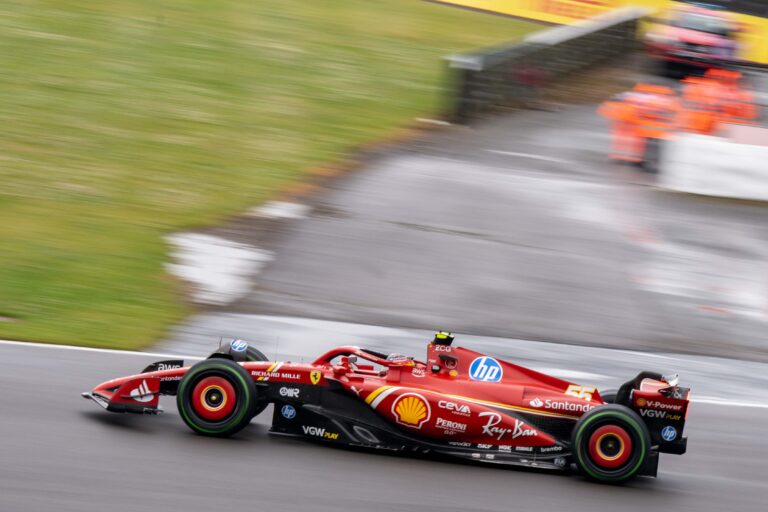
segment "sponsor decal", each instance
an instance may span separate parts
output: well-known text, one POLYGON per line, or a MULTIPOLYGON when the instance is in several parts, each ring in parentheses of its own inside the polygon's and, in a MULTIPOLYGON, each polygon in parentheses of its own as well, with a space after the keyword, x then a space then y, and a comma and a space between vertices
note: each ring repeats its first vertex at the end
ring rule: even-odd
POLYGON ((422 396, 416 393, 404 393, 394 400, 392 407, 392 413, 395 417, 397 423, 413 428, 420 429, 424 423, 430 419, 431 411, 428 401, 422 396))
POLYGON ((557 446, 544 447, 540 448, 540 453, 550 453, 559 452, 563 450, 563 446, 555 445, 557 446))
POLYGON ((183 363, 179 362, 180 363, 162 363, 162 362, 157 364, 157 371, 163 371, 181 368, 183 363))
POLYGON ((491 444, 478 444, 477 447, 479 449, 488 449, 492 448, 493 445, 491 444))
POLYGON ((424 377, 426 376, 426 372, 424 368, 420 368, 414 367, 412 370, 412 375, 415 377, 420 377, 418 378, 424 377))
POLYGON ((591 402, 593 394, 597 391, 595 387, 574 385, 569 385, 567 389, 564 394, 578 398, 591 402))
POLYGON ((282 397, 294 398, 298 398, 301 391, 297 388, 281 387, 279 390, 279 395, 282 397))
POLYGON ((361 390, 357 388, 355 387, 357 386, 351 386, 351 390, 359 397, 361 390))
POLYGON ((284 418, 289 420, 294 418, 296 415, 296 410, 292 405, 286 404, 288 405, 284 405, 281 409, 281 414, 284 418))
POLYGON ((680 414, 671 414, 670 412, 666 411, 651 409, 639 409, 639 414, 643 417, 662 419, 666 419, 672 421, 678 421, 682 418, 680 414))
POLYGON ((464 416, 471 416, 471 410, 469 406, 464 404, 458 404, 452 401, 440 400, 438 402, 438 406, 443 409, 449 410, 454 414, 464 416))
POLYGON ((451 346, 443 345, 434 345, 434 350, 437 352, 444 352, 449 353, 447 352, 452 352, 452 348, 451 346))
POLYGON ((146 380, 142 380, 141 384, 136 388, 130 391, 129 395, 131 399, 137 402, 144 403, 152 401, 154 397, 154 394, 150 393, 150 391, 146 380))
POLYGON ((524 452, 531 452, 533 451, 533 447, 525 446, 517 446, 519 447, 515 447, 515 451, 524 452))
POLYGON ((230 344, 232 350, 236 352, 242 352, 246 350, 248 346, 248 343, 242 340, 232 340, 230 344))
POLYGON ((486 356, 475 358, 470 365, 469 371, 469 375, 472 380, 488 382, 499 382, 503 376, 503 370, 500 364, 496 359, 486 356))
POLYGON ((478 459, 481 458, 481 454, 477 453, 473 453, 471 454, 472 458, 478 459))
POLYGON ((466 432, 467 425, 463 423, 453 421, 438 417, 435 424, 436 428, 441 428, 449 430, 456 432, 466 432))
POLYGON ((496 426, 503 421, 501 415, 495 412, 480 412, 478 416, 488 418, 486 423, 482 428, 483 434, 493 437, 499 440, 506 435, 510 435, 512 439, 516 439, 520 437, 529 437, 539 435, 536 430, 528 427, 525 423, 515 418, 515 423, 513 428, 502 427, 496 426))
POLYGON ((661 432, 662 439, 667 442, 673 442, 677 437, 677 430, 672 426, 665 426, 661 432))
POLYGON ((508 445, 500 445, 499 444, 498 449, 500 452, 511 452, 512 450, 512 446, 508 445))
POLYGON ((314 370, 310 372, 310 380, 313 385, 317 385, 320 381, 322 377, 322 375, 320 371, 319 371, 314 370))
POLYGON ((162 382, 176 381, 180 381, 181 380, 183 376, 179 375, 177 376, 171 376, 161 377, 160 380, 162 382))
POLYGON ((654 400, 647 400, 643 398, 638 398, 635 403, 639 407, 671 411, 682 411, 684 405, 676 404, 671 404, 654 400))
POLYGON ((271 378, 282 380, 300 380, 302 375, 298 373, 282 372, 277 371, 283 363, 281 362, 272 365, 267 371, 257 370, 251 371, 251 375, 257 378, 258 381, 267 381, 271 378))
POLYGON ((543 401, 538 398, 534 398, 529 403, 530 406, 536 408, 545 408, 559 411, 574 412, 585 412, 595 407, 594 405, 569 402, 547 399, 543 401))
POLYGON ((322 438, 332 440, 337 440, 339 436, 339 433, 327 432, 325 428, 322 428, 314 426, 306 426, 302 425, 302 429, 305 435, 309 435, 322 438))
POLYGON ((470 447, 471 445, 471 443, 467 442, 458 442, 452 441, 447 443, 452 446, 466 447, 470 447))
POLYGON ((564 467, 566 464, 566 459, 562 457, 557 457, 559 458, 555 458, 553 462, 556 466, 560 467, 564 467))
POLYGON ((493 454, 487 454, 486 453, 485 458, 489 460, 493 460, 495 459, 495 455, 493 454))

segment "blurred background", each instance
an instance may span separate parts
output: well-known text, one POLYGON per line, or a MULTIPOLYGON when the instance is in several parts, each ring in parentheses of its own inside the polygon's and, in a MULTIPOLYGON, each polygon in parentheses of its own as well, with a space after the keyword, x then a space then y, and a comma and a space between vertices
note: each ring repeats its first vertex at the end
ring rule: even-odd
POLYGON ((768 129, 768 2, 751 0, 698 3, 663 0, 262 0, 5 0, 0 8, 0 336, 0 363, 0 445, 9 462, 0 468, 0 510, 135 510, 138 498, 166 510, 198 510, 259 504, 280 510, 338 510, 340 506, 381 510, 508 510, 510 503, 553 510, 763 510, 766 412, 768 292, 768 129), (566 379, 612 388, 643 369, 682 373, 681 384, 694 388, 689 455, 663 460, 659 481, 599 490, 580 480, 354 453, 268 438, 262 417, 232 441, 193 437, 174 414, 148 418, 101 414, 78 395, 102 380, 143 368, 156 353, 201 357, 227 337, 248 339, 274 358, 306 359, 338 343, 416 355, 435 328, 457 331, 457 342, 566 379))

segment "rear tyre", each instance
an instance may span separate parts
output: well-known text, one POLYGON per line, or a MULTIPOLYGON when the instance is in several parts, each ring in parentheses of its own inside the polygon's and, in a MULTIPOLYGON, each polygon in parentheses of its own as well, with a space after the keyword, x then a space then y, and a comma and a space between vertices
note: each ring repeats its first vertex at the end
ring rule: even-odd
POLYGON ((650 437, 647 429, 639 416, 633 410, 621 405, 609 404, 594 408, 583 415, 576 424, 572 433, 573 457, 579 470, 588 477, 596 481, 607 483, 618 483, 625 482, 638 475, 645 465, 649 455, 650 445, 650 437))
POLYGON ((177 396, 177 406, 182 419, 194 432, 204 435, 220 437, 226 437, 236 433, 248 425, 254 415, 257 402, 257 390, 251 377, 243 367, 231 360, 218 358, 203 361, 193 366, 180 381, 177 396))
POLYGON ((608 389, 600 392, 600 396, 605 403, 616 403, 616 399, 618 391, 617 389, 608 389))

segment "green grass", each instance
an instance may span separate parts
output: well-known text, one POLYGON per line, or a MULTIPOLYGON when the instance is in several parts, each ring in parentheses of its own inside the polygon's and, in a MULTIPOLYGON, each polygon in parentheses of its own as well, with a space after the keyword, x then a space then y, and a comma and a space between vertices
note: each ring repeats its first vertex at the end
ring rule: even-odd
POLYGON ((168 257, 163 235, 175 231, 209 224, 268 199, 302 176, 309 167, 338 159, 353 146, 383 135, 413 118, 433 112, 441 106, 442 55, 515 38, 535 25, 413 0, 5 0, 0 8, 0 315, 13 321, 0 321, 0 337, 123 348, 145 347, 190 312, 178 284, 163 272, 168 257))

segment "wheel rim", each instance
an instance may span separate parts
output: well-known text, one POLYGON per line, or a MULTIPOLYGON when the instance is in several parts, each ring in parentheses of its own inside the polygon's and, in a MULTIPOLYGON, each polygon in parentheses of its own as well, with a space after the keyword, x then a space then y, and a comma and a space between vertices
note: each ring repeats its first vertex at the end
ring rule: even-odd
POLYGON ((227 379, 216 376, 212 376, 201 379, 195 386, 192 393, 192 402, 193 408, 196 414, 205 421, 214 422, 221 421, 229 416, 235 410, 237 399, 237 394, 233 386, 227 379))
POLYGON ((600 467, 610 469, 617 468, 627 463, 632 454, 632 439, 626 430, 616 425, 605 425, 595 430, 589 438, 588 446, 590 457, 594 463, 600 467))

